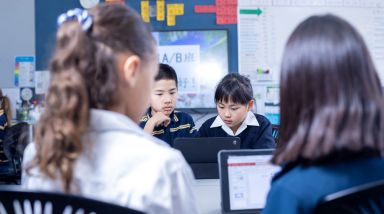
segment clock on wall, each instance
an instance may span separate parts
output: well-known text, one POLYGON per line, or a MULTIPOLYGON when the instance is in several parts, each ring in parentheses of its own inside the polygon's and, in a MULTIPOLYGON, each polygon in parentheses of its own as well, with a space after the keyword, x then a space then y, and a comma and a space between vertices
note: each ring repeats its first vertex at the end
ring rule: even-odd
POLYGON ((83 8, 88 9, 94 7, 98 4, 100 0, 80 0, 80 3, 83 8))
POLYGON ((20 93, 21 95, 22 100, 26 101, 30 101, 31 100, 33 96, 33 92, 31 88, 22 88, 20 93))

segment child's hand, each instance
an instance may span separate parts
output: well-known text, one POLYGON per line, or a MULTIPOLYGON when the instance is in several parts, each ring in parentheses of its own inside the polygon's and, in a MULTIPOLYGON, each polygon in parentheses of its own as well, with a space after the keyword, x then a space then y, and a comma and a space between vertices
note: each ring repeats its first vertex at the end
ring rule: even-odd
POLYGON ((152 116, 151 120, 153 120, 155 124, 155 126, 164 125, 166 128, 170 123, 170 118, 167 116, 162 112, 158 112, 156 113, 152 116))
POLYGON ((170 118, 163 113, 161 112, 157 112, 148 120, 144 128, 144 131, 151 134, 156 126, 162 125, 166 126, 165 127, 169 125, 170 121, 170 118))

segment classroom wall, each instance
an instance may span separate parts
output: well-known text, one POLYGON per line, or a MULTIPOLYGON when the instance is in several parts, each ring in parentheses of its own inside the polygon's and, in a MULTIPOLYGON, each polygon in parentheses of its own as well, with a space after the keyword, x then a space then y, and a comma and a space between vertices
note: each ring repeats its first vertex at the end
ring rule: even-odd
MULTIPOLYGON (((184 5, 185 15, 176 17, 176 26, 171 26, 173 27, 166 26, 166 22, 159 22, 155 21, 155 18, 151 18, 151 24, 154 30, 164 30, 207 29, 227 29, 229 33, 229 72, 238 72, 237 45, 237 30, 236 25, 216 25, 216 19, 214 14, 194 14, 194 5, 207 5, 214 4, 216 0, 167 0, 166 3, 183 3, 184 5)), ((59 1, 45 0, 38 0, 36 3, 36 59, 36 66, 38 70, 45 70, 48 66, 49 56, 51 55, 55 33, 57 26, 56 22, 57 16, 71 8, 81 7, 79 0, 68 0, 57 2, 59 1)), ((140 13, 140 0, 130 1, 126 0, 126 3, 135 9, 140 13)), ((150 1, 150 4, 154 4, 156 1, 150 1)))
MULTIPOLYGON (((228 30, 229 42, 228 46, 229 58, 229 72, 238 72, 238 65, 237 34, 237 25, 217 25, 215 14, 198 14, 194 13, 194 5, 208 5, 215 4, 215 0, 167 0, 166 3, 183 3, 185 15, 176 17, 176 26, 167 26, 165 21, 161 22, 157 22, 155 18, 151 18, 151 25, 155 31, 164 30, 181 30, 212 29, 224 29, 228 30)), ((47 0, 38 0, 36 4, 36 66, 37 70, 46 70, 48 66, 49 60, 54 43, 54 38, 57 27, 56 20, 58 15, 72 8, 81 7, 79 0, 71 0, 61 1, 59 5, 57 1, 47 0)), ((200 127, 205 120, 215 115, 215 113, 190 113, 196 122, 196 126, 200 127)), ((126 3, 140 13, 140 0, 130 1, 127 0, 126 3)), ((150 1, 150 5, 155 4, 155 1, 150 1)))
POLYGON ((36 0, 35 10, 36 30, 36 70, 47 70, 49 64, 49 60, 52 52, 53 51, 55 34, 57 29, 57 17, 68 10, 74 8, 82 8, 78 0, 53 1, 51 0, 36 0))
MULTIPOLYGON (((237 25, 217 25, 215 14, 198 14, 194 13, 194 5, 208 5, 215 4, 215 0, 167 0, 166 3, 183 3, 185 15, 176 17, 176 26, 167 26, 165 22, 157 22, 155 18, 151 18, 151 25, 155 31, 163 30, 214 29, 224 29, 228 30, 229 42, 228 46, 229 52, 229 72, 238 72, 237 45, 237 25)), ((72 8, 81 7, 79 0, 71 0, 61 1, 59 5, 57 1, 47 0, 38 0, 35 7, 36 13, 36 66, 37 70, 46 70, 48 66, 49 60, 54 43, 55 32, 57 28, 56 20, 58 15, 72 8)), ((212 113, 208 114, 192 113, 192 117, 196 120, 197 127, 200 127, 203 122, 210 117, 215 116, 212 113)), ((134 1, 126 1, 127 4, 140 12, 140 0, 134 1)), ((156 1, 150 1, 150 4, 154 4, 156 1)))
POLYGON ((15 64, 15 56, 35 56, 35 0, 12 0, 10 1, 2 1, 0 7, 0 16, 1 14, 0 23, 1 34, 0 45, 0 88, 10 88, 14 87, 14 77, 13 79, 15 64))

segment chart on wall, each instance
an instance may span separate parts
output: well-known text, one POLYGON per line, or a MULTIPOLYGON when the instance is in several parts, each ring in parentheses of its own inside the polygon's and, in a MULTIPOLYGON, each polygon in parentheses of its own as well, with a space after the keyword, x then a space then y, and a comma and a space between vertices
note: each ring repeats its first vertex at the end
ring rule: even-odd
POLYGON ((384 0, 238 0, 238 37, 239 59, 239 72, 248 76, 255 82, 278 82, 281 58, 286 41, 293 30, 301 21, 312 15, 330 13, 342 17, 352 24, 364 37, 382 81, 384 84, 384 0))

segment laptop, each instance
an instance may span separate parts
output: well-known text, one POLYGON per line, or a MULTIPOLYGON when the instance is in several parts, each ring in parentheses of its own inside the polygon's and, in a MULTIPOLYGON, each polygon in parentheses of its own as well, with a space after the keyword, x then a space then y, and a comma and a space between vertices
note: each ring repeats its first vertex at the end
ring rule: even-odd
POLYGON ((191 167, 193 172, 196 179, 219 179, 219 174, 218 167, 217 156, 220 150, 229 150, 240 149, 240 138, 236 137, 204 137, 200 138, 176 138, 174 141, 173 147, 181 151, 184 157, 191 167))
POLYGON ((270 160, 274 151, 273 149, 265 149, 261 150, 248 150, 226 151, 221 151, 218 156, 219 162, 220 184, 222 208, 222 213, 226 214, 253 213, 259 213, 264 207, 272 178, 280 169, 280 167, 270 164, 270 160))

